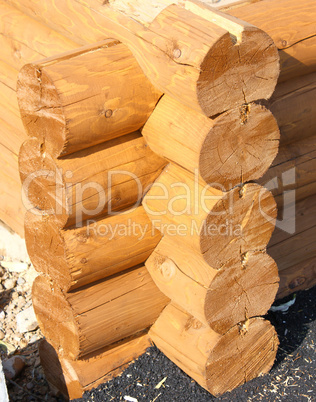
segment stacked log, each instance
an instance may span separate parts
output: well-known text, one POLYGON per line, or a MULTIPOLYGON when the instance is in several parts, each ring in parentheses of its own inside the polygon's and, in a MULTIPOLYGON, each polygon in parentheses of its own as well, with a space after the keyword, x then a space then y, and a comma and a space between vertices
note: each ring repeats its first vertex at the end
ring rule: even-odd
POLYGON ((19 69, 25 64, 57 53, 61 53, 78 47, 78 44, 42 23, 35 20, 17 9, 12 7, 5 2, 0 2, 0 42, 2 51, 0 58, 0 88, 1 92, 0 107, 0 125, 1 129, 0 146, 1 156, 0 165, 2 173, 1 178, 0 220, 6 223, 9 227, 20 235, 24 236, 23 224, 24 218, 24 209, 21 199, 21 186, 18 171, 18 155, 20 146, 27 137, 20 118, 19 108, 16 97, 16 82, 19 69))
MULTIPOLYGON (((17 89, 22 120, 31 138, 24 142, 19 153, 20 176, 29 206, 25 221, 25 234, 28 252, 35 267, 41 274, 33 284, 33 305, 41 328, 47 341, 56 350, 43 359, 57 370, 58 362, 62 362, 63 374, 71 365, 79 380, 67 374, 66 386, 60 387, 58 374, 53 382, 70 398, 81 396, 86 386, 94 386, 98 381, 119 373, 131 361, 144 351, 149 344, 147 332, 169 300, 156 286, 143 264, 161 239, 160 233, 154 228, 140 203, 143 196, 166 164, 165 160, 152 152, 138 130, 143 125, 161 95, 145 77, 127 47, 117 41, 106 40, 91 47, 84 47, 41 62, 26 65, 20 70, 17 89), (80 373, 91 363, 94 369, 91 379, 80 373), (75 67, 77 74, 71 73, 75 67)), ((52 350, 44 343, 42 349, 52 350)))
MULTIPOLYGON (((306 211, 313 210, 314 179, 313 175, 315 59, 305 47, 315 45, 308 22, 290 36, 286 24, 290 16, 285 9, 293 0, 283 0, 276 5, 269 0, 233 7, 226 15, 194 0, 167 7, 153 20, 153 9, 148 2, 147 17, 140 13, 136 19, 124 1, 124 14, 114 1, 107 6, 97 0, 41 2, 8 0, 17 8, 84 46, 40 61, 29 60, 19 73, 17 92, 22 121, 30 138, 22 145, 19 155, 20 176, 28 203, 25 227, 28 250, 35 267, 41 274, 33 285, 33 305, 46 340, 41 346, 42 362, 50 382, 70 398, 80 397, 82 392, 117 374, 148 347, 148 335, 163 352, 201 385, 215 395, 221 394, 270 369, 275 357, 278 341, 273 327, 261 318, 271 305, 280 286, 276 261, 280 264, 281 280, 279 295, 314 284, 314 270, 313 223, 306 211), (276 203, 284 214, 295 200, 300 202, 297 214, 306 216, 290 236, 278 232, 271 238, 277 216, 276 203), (278 20, 266 26, 266 15, 279 11, 278 20), (296 198, 283 196, 282 189, 296 190, 296 198), (271 99, 279 74, 279 55, 281 62, 281 73, 276 91, 271 99), (295 166, 297 181, 287 174, 295 166), (278 186, 274 177, 283 177, 283 187, 278 186), (277 122, 281 130, 281 147, 278 157, 279 131, 277 122), (91 376, 84 372, 93 366, 91 376), (304 134, 297 139, 303 126, 304 134)), ((299 7, 307 22, 311 17, 299 7)), ((300 26, 292 15, 293 23, 300 26)))

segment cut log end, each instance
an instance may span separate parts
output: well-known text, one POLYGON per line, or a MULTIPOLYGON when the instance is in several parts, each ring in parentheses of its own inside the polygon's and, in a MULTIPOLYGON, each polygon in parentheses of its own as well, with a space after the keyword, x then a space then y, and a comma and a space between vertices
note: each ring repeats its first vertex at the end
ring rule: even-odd
POLYGON ((47 149, 55 158, 64 152, 63 151, 67 136, 66 129, 66 122, 60 97, 54 84, 47 74, 39 66, 32 64, 27 64, 21 70, 18 76, 17 85, 17 95, 22 121, 27 132, 41 140, 45 139, 47 149))
POLYGON ((240 40, 229 35, 220 39, 210 50, 201 66, 201 71, 197 86, 197 96, 202 112, 208 116, 213 116, 225 110, 223 107, 223 102, 230 108, 237 107, 242 103, 248 103, 260 99, 269 99, 274 91, 279 74, 279 57, 277 48, 270 37, 264 32, 254 27, 251 27, 243 32, 240 40), (227 103, 228 96, 230 101, 227 103))
POLYGON ((265 173, 277 155, 280 135, 277 123, 273 116, 268 110, 261 106, 254 104, 249 104, 225 113, 214 120, 214 124, 204 142, 202 146, 199 161, 199 169, 201 177, 208 183, 218 183, 226 186, 229 185, 232 187, 240 183, 258 179, 265 173))
POLYGON ((276 204, 272 195, 267 189, 256 184, 249 183, 241 187, 237 187, 226 194, 212 209, 204 223, 200 235, 200 249, 203 254, 204 258, 210 265, 216 269, 220 269, 230 264, 231 260, 228 256, 242 255, 251 249, 253 251, 265 249, 274 229, 277 212, 276 204))
POLYGON ((73 311, 70 305, 64 295, 58 287, 54 285, 52 281, 48 277, 42 276, 38 276, 33 283, 32 295, 34 310, 39 324, 47 339, 55 348, 58 354, 69 356, 72 360, 78 357, 80 346, 79 336, 73 311))
POLYGON ((204 307, 206 320, 212 329, 216 332, 224 334, 235 325, 252 317, 259 316, 266 314, 274 301, 278 289, 279 283, 278 269, 274 260, 264 252, 248 252, 243 255, 238 266, 233 268, 219 271, 212 282, 206 296, 204 307))
POLYGON ((254 318, 239 325, 234 327, 223 336, 216 345, 210 354, 206 366, 206 387, 214 396, 219 395, 232 390, 250 380, 268 372, 271 368, 274 362, 279 342, 275 329, 268 321, 260 318, 254 318))

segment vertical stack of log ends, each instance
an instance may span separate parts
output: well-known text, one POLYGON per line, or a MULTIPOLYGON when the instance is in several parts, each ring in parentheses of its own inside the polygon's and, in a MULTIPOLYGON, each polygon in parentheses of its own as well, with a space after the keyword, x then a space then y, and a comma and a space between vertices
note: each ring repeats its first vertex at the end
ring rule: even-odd
POLYGON ((110 39, 25 65, 18 75, 17 94, 22 120, 29 137, 19 149, 19 170, 28 209, 25 219, 25 237, 30 258, 40 274, 33 285, 33 306, 45 339, 40 348, 42 362, 48 381, 70 399, 81 397, 82 393, 118 374, 150 345, 150 340, 178 366, 212 394, 220 395, 270 370, 276 356, 278 341, 274 327, 263 318, 274 301, 279 285, 278 267, 267 251, 277 216, 277 205, 271 192, 256 181, 264 180, 278 152, 280 134, 277 122, 268 107, 280 73, 278 50, 271 38, 261 29, 195 1, 188 1, 183 4, 167 6, 149 25, 109 14, 118 30, 125 25, 126 41, 114 28, 110 39))

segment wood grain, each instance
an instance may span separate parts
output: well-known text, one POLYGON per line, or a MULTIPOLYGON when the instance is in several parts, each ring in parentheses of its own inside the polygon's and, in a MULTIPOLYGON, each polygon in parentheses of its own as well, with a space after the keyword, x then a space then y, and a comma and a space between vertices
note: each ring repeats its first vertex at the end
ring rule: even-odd
POLYGON ((147 328, 153 324, 167 303, 169 299, 160 292, 150 277, 145 267, 138 267, 106 280, 81 289, 71 293, 64 294, 48 277, 38 276, 33 284, 32 295, 34 309, 40 326, 48 342, 53 346, 60 356, 72 359, 80 358, 99 349, 137 333, 147 328))
POLYGON ((161 239, 160 231, 154 229, 142 206, 137 208, 111 216, 89 220, 83 227, 71 227, 64 230, 58 225, 58 221, 54 215, 39 214, 38 211, 28 211, 25 220, 25 234, 27 249, 31 260, 38 271, 48 274, 63 291, 72 290, 120 272, 145 261, 161 239))
POLYGON ((204 325, 195 318, 169 303, 148 333, 156 345, 163 353, 203 387, 216 396, 228 391, 258 376, 268 372, 272 366, 275 358, 279 342, 274 327, 267 321, 261 318, 253 318, 230 329, 225 335, 221 336, 204 325))

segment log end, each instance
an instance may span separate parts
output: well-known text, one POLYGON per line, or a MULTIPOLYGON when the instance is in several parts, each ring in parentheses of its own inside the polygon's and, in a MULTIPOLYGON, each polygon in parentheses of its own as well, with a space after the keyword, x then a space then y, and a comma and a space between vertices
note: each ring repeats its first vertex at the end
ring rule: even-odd
POLYGON ((40 327, 47 340, 62 357, 64 355, 72 359, 76 359, 80 353, 79 335, 77 329, 78 327, 75 320, 74 313, 61 290, 46 276, 38 276, 33 283, 32 294, 33 307, 40 327))
POLYGON ((266 373, 271 369, 275 359, 279 342, 275 329, 269 322, 261 318, 253 318, 229 330, 219 341, 211 352, 206 365, 206 380, 207 390, 216 396, 232 390, 250 380, 266 373))
POLYGON ((235 325, 252 317, 265 315, 273 303, 279 286, 278 268, 274 260, 264 252, 249 252, 242 255, 239 264, 235 267, 220 270, 212 282, 205 299, 205 316, 211 328, 217 333, 224 334, 235 325))
POLYGON ((228 34, 224 36, 210 49, 201 66, 201 72, 197 84, 197 96, 202 112, 208 116, 213 116, 226 110, 236 107, 241 104, 246 104, 259 99, 269 99, 274 91, 280 71, 278 50, 273 41, 266 33, 256 27, 251 27, 243 31, 240 39, 228 34))
POLYGON ((46 148, 45 142, 35 137, 25 140, 20 149, 19 156, 19 168, 20 178, 22 185, 22 189, 30 208, 38 208, 47 213, 56 215, 60 221, 67 222, 68 216, 66 209, 65 194, 65 184, 62 170, 58 168, 54 160, 46 148))
POLYGON ((205 259, 213 268, 219 269, 230 266, 232 259, 237 255, 242 255, 250 250, 256 251, 265 249, 270 239, 274 229, 277 212, 276 203, 270 191, 263 187, 253 183, 249 183, 228 192, 219 200, 208 215, 201 229, 200 236, 200 249, 205 259))
POLYGON ((248 104, 229 111, 223 114, 214 120, 214 124, 202 145, 199 160, 199 169, 201 177, 208 183, 217 183, 225 186, 227 190, 241 183, 258 179, 267 171, 277 154, 280 135, 277 123, 271 112, 264 107, 256 104, 248 104))
POLYGON ((26 130, 29 135, 41 139, 45 138, 48 150, 54 157, 58 157, 62 153, 66 140, 66 122, 59 94, 54 84, 46 73, 42 70, 40 65, 31 64, 27 64, 19 72, 17 83, 17 98, 23 123, 26 130))

